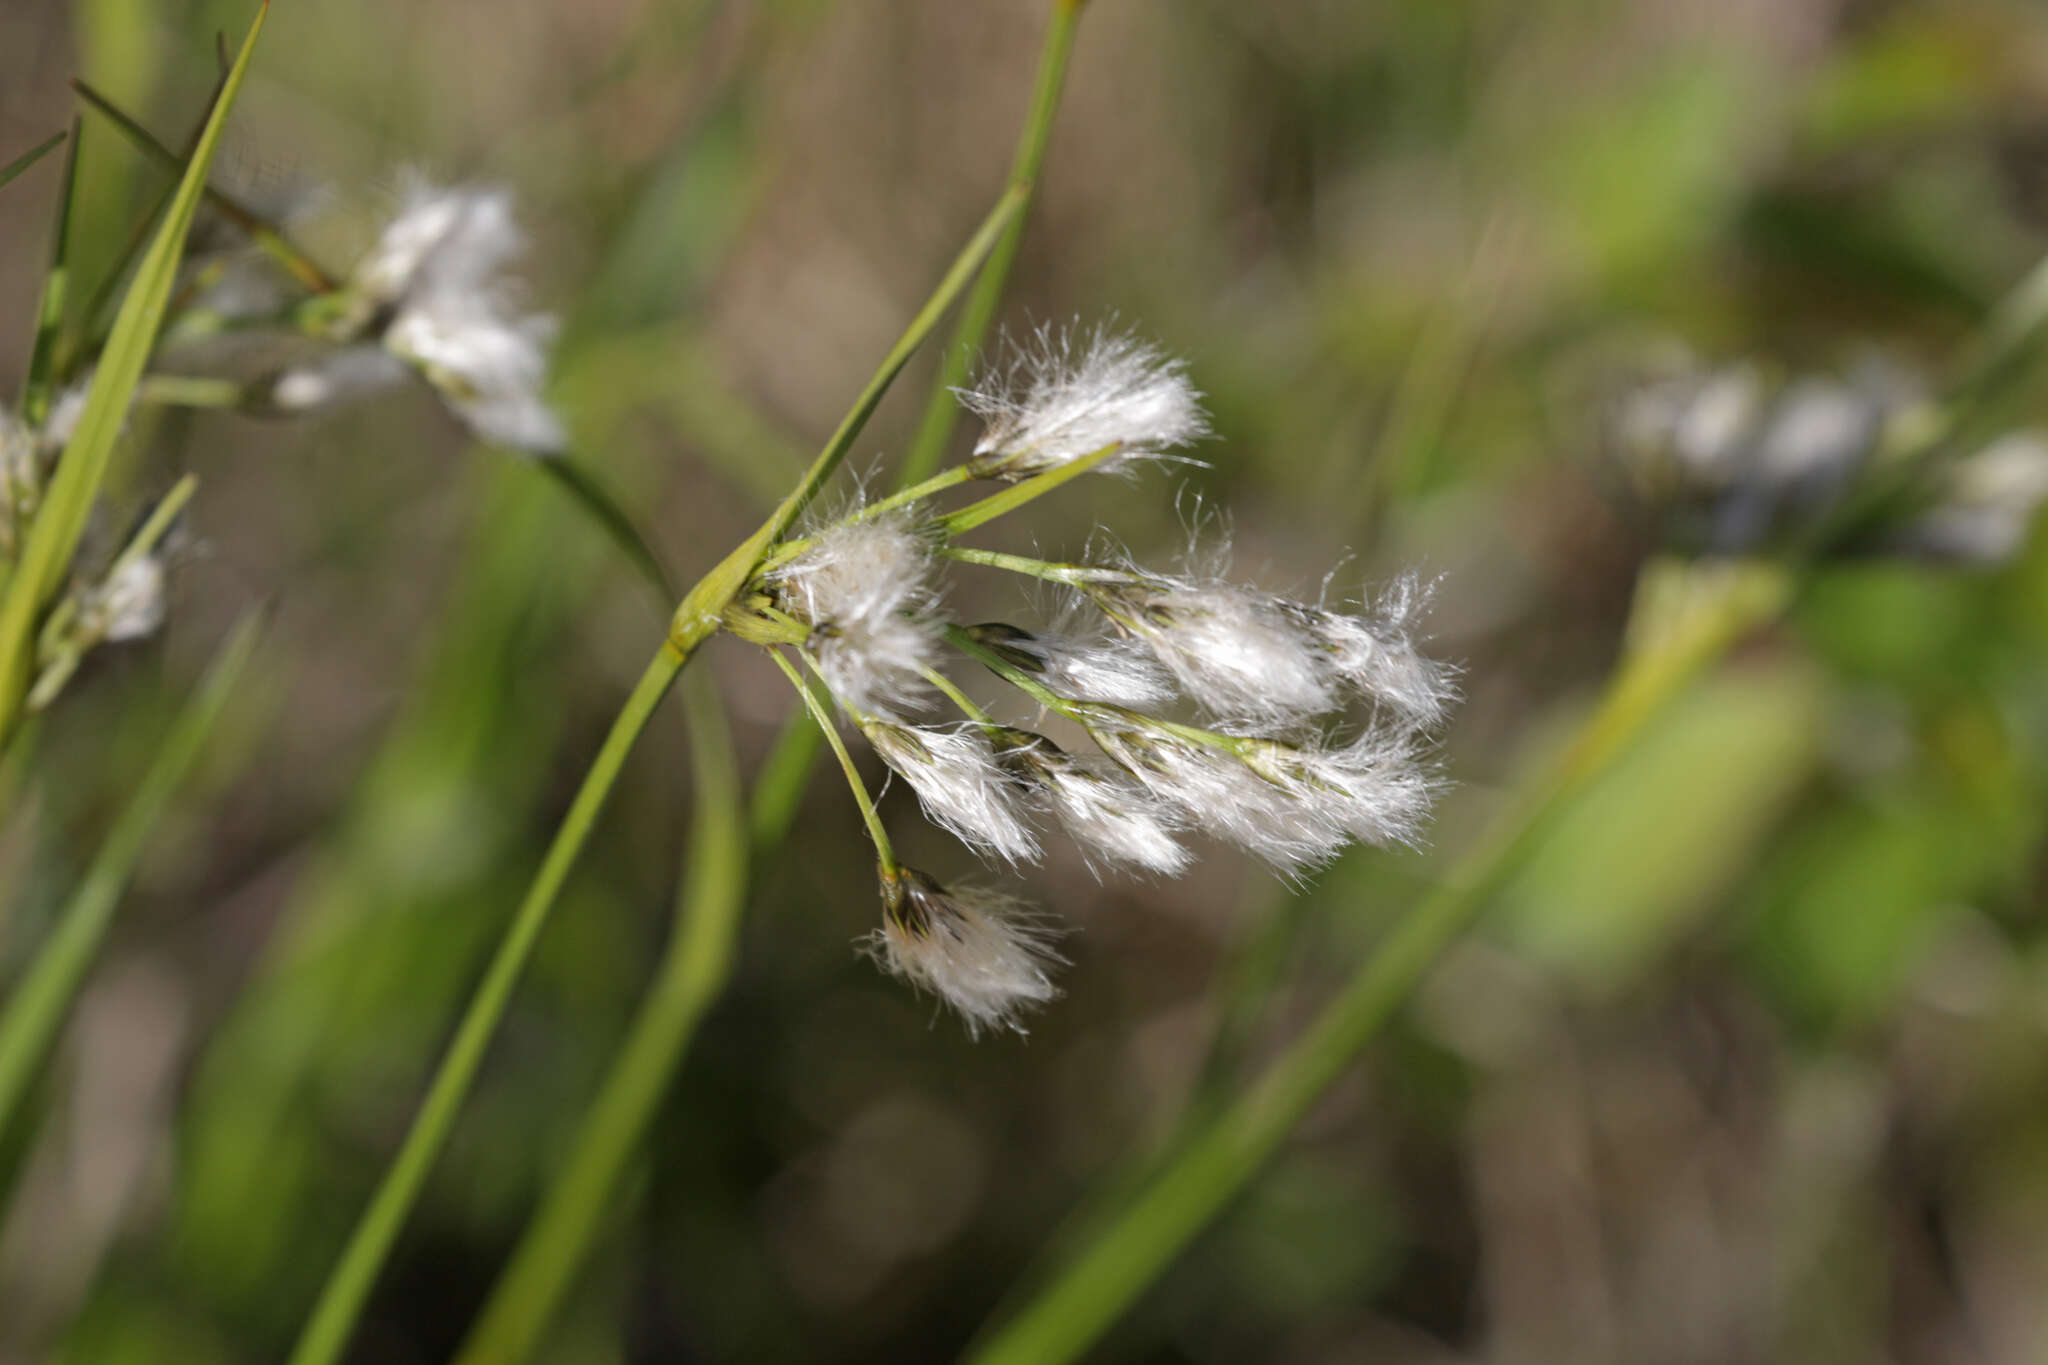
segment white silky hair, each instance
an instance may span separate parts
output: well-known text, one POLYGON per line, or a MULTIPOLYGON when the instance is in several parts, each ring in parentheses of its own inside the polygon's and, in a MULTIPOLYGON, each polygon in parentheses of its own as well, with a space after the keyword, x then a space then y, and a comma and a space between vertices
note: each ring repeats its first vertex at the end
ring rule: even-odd
POLYGON ((367 300, 392 310, 381 339, 390 352, 416 365, 468 425, 487 439, 535 455, 557 455, 568 446, 566 429, 542 396, 556 324, 551 316, 518 310, 519 288, 507 268, 526 248, 508 190, 480 187, 441 188, 410 172, 400 209, 352 275, 351 286, 367 300))
POLYGON ((1040 855, 1039 841, 1030 824, 1026 785, 1003 765, 992 745, 979 729, 969 726, 943 728, 877 723, 866 726, 866 735, 880 757, 914 789, 927 816, 978 852, 1000 857, 1014 864, 1035 861, 1040 855))
POLYGON ((1017 480, 1057 468, 1111 446, 1118 447, 1098 468, 1115 471, 1192 444, 1210 434, 1209 422, 1183 362, 1130 335, 1101 327, 1085 331, 1040 328, 1001 365, 956 393, 962 405, 985 423, 974 457, 994 475, 1017 480))
POLYGON ((897 721, 922 708, 929 690, 924 674, 936 661, 941 645, 930 615, 938 606, 930 547, 906 511, 841 522, 820 532, 804 552, 772 575, 792 611, 813 629, 811 647, 829 688, 858 714, 897 721))
POLYGON ((903 868, 893 884, 885 883, 884 923, 863 941, 863 946, 884 969, 919 988, 933 993, 959 1013, 973 1037, 986 1027, 1024 1032, 1019 1015, 1059 995, 1048 971, 1061 960, 1053 947, 1056 935, 1048 924, 1013 899, 979 888, 945 888, 915 869, 903 868))

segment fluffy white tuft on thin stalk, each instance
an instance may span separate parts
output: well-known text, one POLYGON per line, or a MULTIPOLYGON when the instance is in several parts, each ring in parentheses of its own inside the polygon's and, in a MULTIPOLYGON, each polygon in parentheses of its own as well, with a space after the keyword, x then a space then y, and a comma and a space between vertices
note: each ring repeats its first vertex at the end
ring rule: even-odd
POLYGON ((555 324, 550 316, 517 312, 518 288, 505 269, 524 247, 508 191, 476 188, 442 189, 412 175, 400 210, 354 273, 351 286, 365 302, 390 314, 380 338, 390 352, 418 368, 463 420, 485 438, 534 454, 558 454, 566 447, 566 433, 541 396, 555 324))
POLYGON ((819 533, 804 553, 776 571, 771 580, 789 611, 812 629, 809 644, 830 689, 856 714, 897 720, 922 706, 929 690, 923 675, 934 665, 941 644, 930 614, 937 605, 930 548, 907 513, 896 513, 837 524, 819 533))
POLYGON ((1154 795, 1183 812, 1191 823, 1262 858, 1283 871, 1296 872, 1323 864, 1353 840, 1375 844, 1415 841, 1426 818, 1436 785, 1413 731, 1373 730, 1344 746, 1283 744, 1277 741, 1223 737, 1228 743, 1205 743, 1179 730, 1115 708, 1099 708, 1085 723, 1100 748, 1154 795))
POLYGON ((1167 876, 1176 876, 1187 869, 1193 857, 1176 835, 1183 823, 1148 791, 1126 778, 1112 764, 1066 753, 1042 736, 1008 730, 1003 749, 1012 766, 1032 780, 1069 834, 1078 842, 1092 869, 1108 861, 1167 876))
POLYGON ((1142 709, 1167 704, 1175 698, 1174 682, 1143 644, 1133 638, 1083 639, 1057 634, 1033 632, 1002 623, 988 623, 971 628, 975 638, 1012 664, 1030 674, 1052 692, 1067 699, 1105 703, 1142 709))
POLYGON ((1255 728, 1283 727, 1334 709, 1340 700, 1330 655, 1299 613, 1267 594, 1220 580, 1132 575, 1110 577, 1089 590, 1110 620, 1145 642, 1187 695, 1215 715, 1240 720, 1255 728))
POLYGON ((1428 590, 1418 577, 1408 575, 1394 581, 1363 615, 1353 615, 1291 604, 1325 654, 1324 665, 1334 682, 1349 693, 1389 706, 1402 718, 1424 729, 1434 728, 1443 721, 1456 697, 1452 668, 1421 654, 1414 643, 1414 630, 1428 602, 1428 590))
POLYGON ((1059 467, 1114 445, 1118 449, 1099 466, 1105 470, 1127 469, 1140 460, 1158 458, 1209 435, 1209 424, 1183 362, 1136 338, 1100 327, 1084 333, 1041 328, 1000 367, 957 394, 962 404, 985 423, 971 466, 978 476, 1018 480, 1059 467))
POLYGON ((1059 962, 1051 929, 1012 899, 974 888, 947 888, 913 868, 883 873, 884 921, 863 943, 877 962, 891 973, 938 996, 961 1015, 972 1037, 985 1028, 1008 1028, 1022 1034, 1021 1013, 1058 996, 1048 971, 1059 962))
POLYGON ((85 594, 80 607, 79 630, 85 638, 110 642, 119 642, 145 638, 159 629, 166 615, 166 576, 163 562, 157 555, 140 555, 120 561, 105 580, 85 594))
POLYGON ((1039 843, 1028 821, 1027 787, 1002 765, 991 743, 978 728, 966 727, 943 729, 870 721, 862 726, 871 744, 887 764, 913 787, 927 816, 979 852, 997 855, 1013 863, 1033 861, 1039 856, 1039 843))

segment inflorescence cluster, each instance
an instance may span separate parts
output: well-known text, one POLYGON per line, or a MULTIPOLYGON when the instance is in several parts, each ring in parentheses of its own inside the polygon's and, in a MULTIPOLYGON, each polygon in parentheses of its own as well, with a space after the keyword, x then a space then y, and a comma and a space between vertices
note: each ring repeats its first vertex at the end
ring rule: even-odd
MULTIPOLYGON (((737 635, 797 656, 886 765, 914 791, 926 816, 984 858, 1016 866, 1038 859, 1048 829, 1063 829, 1094 868, 1173 876, 1191 864, 1190 836, 1222 838, 1295 875, 1327 861, 1347 844, 1412 842, 1426 819, 1436 790, 1430 738, 1453 699, 1452 671, 1419 653, 1413 635, 1426 594, 1409 578, 1354 611, 1295 600, 1231 581, 1208 567, 1161 573, 1113 555, 1071 564, 963 547, 957 538, 992 514, 1085 470, 1125 471, 1170 458, 1210 430, 1183 364, 1120 332, 1039 333, 991 378, 958 396, 985 428, 967 462, 903 493, 857 507, 768 554, 764 570, 727 616, 737 635), (939 575, 949 563, 975 564, 1045 582, 1065 601, 1050 627, 951 618, 939 575), (1027 726, 996 719, 941 671, 949 656, 975 662, 1012 687, 1036 718, 1027 726), (951 515, 930 510, 931 495, 971 479, 997 480, 1010 488, 951 515), (1084 741, 1065 748, 1038 729, 1053 719, 1084 741)), ((950 1003, 971 1029, 1018 1026, 1021 1012, 1054 996, 1055 935, 1049 922, 1002 894, 944 884, 899 862, 859 780, 854 786, 879 852, 884 917, 868 944, 881 966, 950 1003)))

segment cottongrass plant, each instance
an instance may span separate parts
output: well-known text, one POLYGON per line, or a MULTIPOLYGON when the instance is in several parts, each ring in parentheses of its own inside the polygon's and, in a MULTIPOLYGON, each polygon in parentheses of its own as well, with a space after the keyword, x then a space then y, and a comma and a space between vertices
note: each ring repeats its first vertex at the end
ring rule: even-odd
MULTIPOLYGON (((1093 864, 1171 876, 1189 865, 1188 835, 1230 841, 1292 875, 1325 863, 1348 843, 1413 842, 1436 792, 1428 739, 1452 699, 1450 671, 1419 653, 1413 635, 1421 592, 1408 581, 1359 614, 1291 600, 1213 574, 1160 574, 1127 562, 1055 562, 964 547, 958 538, 1018 501, 1001 492, 950 515, 928 510, 921 488, 848 511, 769 555, 771 566, 727 613, 731 630, 756 644, 793 651, 886 765, 915 792, 926 816, 981 856, 1015 866, 1040 858, 1047 824, 1065 828, 1093 864), (938 574, 948 563, 979 566, 1033 578, 1068 597, 1061 631, 950 619, 938 574), (1096 752, 1072 756, 1043 734, 996 720, 937 668, 946 647, 1005 681, 1027 707, 1080 728, 1096 752), (952 715, 928 716, 941 692, 952 715)), ((986 424, 963 471, 1035 494, 1084 471, 1124 472, 1180 453, 1210 429, 1184 366, 1134 337, 1102 328, 1064 333, 1042 330, 960 398, 986 424)), ((973 1032, 991 1024, 1021 1030, 1021 1013, 1049 998, 1047 924, 1001 896, 947 891, 925 873, 900 866, 872 820, 881 869, 884 923, 873 943, 882 966, 954 1007, 973 1032)))

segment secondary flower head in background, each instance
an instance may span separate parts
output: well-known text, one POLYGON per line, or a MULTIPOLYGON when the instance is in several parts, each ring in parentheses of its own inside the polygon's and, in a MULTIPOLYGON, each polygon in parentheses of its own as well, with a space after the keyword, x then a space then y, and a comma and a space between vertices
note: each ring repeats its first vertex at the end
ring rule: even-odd
POLYGON ((1983 563, 2007 558, 2016 551, 2037 507, 2048 497, 2048 444, 2031 433, 2016 433, 1934 467, 1927 474, 1894 468, 1891 457, 1903 430, 1932 420, 1921 381, 1898 365, 1867 358, 1844 379, 1797 377, 1772 385, 1753 363, 1708 369, 1685 360, 1669 373, 1627 389, 1611 409, 1606 442, 1627 485, 1661 520, 1664 538, 1674 549, 1693 554, 1734 555, 1788 548, 1817 532, 1854 497, 1877 490, 1879 481, 1896 477, 1898 486, 1872 505, 1869 523, 1842 528, 1839 552, 1901 554, 1983 563))
POLYGON ((522 285, 510 269, 526 248, 508 190, 472 187, 441 188, 409 172, 398 211, 349 277, 339 336, 343 349, 278 377, 271 399, 279 409, 299 410, 367 393, 397 380, 408 366, 428 381, 465 423, 486 439, 535 455, 559 454, 568 442, 560 420, 542 396, 556 324, 550 315, 522 311, 522 285))

